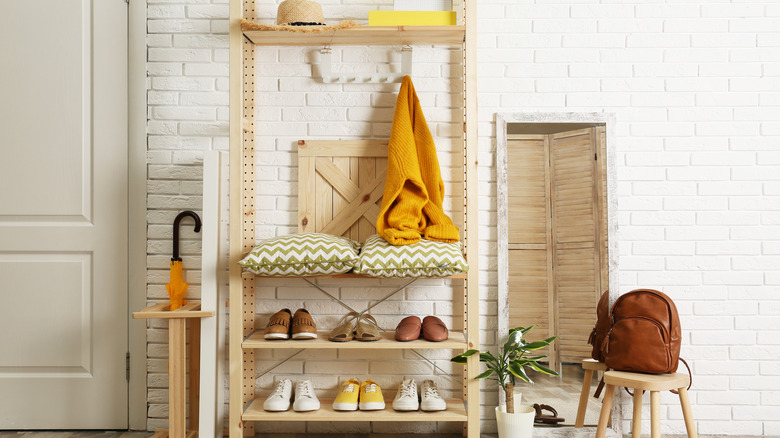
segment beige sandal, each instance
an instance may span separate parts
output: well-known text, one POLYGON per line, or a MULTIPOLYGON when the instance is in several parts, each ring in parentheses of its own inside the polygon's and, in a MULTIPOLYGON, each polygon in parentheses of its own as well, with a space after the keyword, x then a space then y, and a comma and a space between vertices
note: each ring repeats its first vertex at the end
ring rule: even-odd
POLYGON ((358 321, 355 329, 356 335, 355 339, 359 341, 375 341, 381 339, 379 328, 374 317, 368 314, 363 314, 358 321))
POLYGON ((342 317, 335 328, 331 331, 329 337, 328 336, 329 341, 338 342, 342 342, 351 341, 354 337, 355 328, 359 315, 355 312, 350 312, 342 317))

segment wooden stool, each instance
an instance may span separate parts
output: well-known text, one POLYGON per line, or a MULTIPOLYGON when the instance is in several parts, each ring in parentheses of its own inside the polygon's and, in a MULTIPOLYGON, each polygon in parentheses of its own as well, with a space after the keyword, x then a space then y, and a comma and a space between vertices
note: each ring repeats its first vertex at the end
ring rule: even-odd
POLYGON ((156 432, 151 438, 192 438, 197 437, 198 406, 199 402, 198 389, 199 358, 200 354, 200 318, 213 316, 215 312, 201 310, 200 302, 191 301, 178 309, 171 312, 169 303, 159 303, 133 313, 133 319, 145 319, 156 318, 169 319, 169 429, 156 432), (190 368, 191 389, 190 394, 190 421, 193 431, 187 431, 185 427, 186 389, 186 323, 188 319, 192 322, 190 368))
POLYGON ((596 438, 604 438, 616 386, 622 386, 634 389, 633 402, 632 438, 640 438, 641 428, 642 396, 642 390, 650 391, 651 401, 651 438, 660 438, 660 391, 676 389, 678 392, 687 431, 688 438, 698 438, 690 406, 687 390, 690 380, 690 376, 683 373, 676 373, 655 375, 618 371, 608 371, 603 375, 606 386, 605 393, 596 434, 596 438))
POLYGON ((606 365, 593 359, 584 359, 582 362, 582 367, 585 371, 577 413, 575 424, 574 428, 581 428, 584 426, 584 422, 593 376, 595 371, 606 371, 607 369, 606 365))

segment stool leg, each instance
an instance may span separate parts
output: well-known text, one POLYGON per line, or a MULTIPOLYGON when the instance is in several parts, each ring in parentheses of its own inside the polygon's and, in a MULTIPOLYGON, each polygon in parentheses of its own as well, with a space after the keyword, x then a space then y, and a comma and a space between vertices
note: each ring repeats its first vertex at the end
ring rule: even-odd
POLYGON ((641 427, 642 405, 642 390, 634 389, 633 400, 633 406, 632 429, 632 438, 641 438, 641 427))
POLYGON ((660 429, 660 393, 657 391, 650 391, 651 405, 651 438, 661 438, 660 429))
POLYGON ((599 421, 596 433, 596 438, 605 438, 607 425, 608 421, 609 421, 614 393, 615 385, 607 384, 605 388, 605 393, 601 409, 599 421))
POLYGON ((584 425, 584 421, 591 387, 592 379, 594 374, 594 370, 589 369, 585 371, 580 397, 575 424, 574 428, 582 428, 584 425))
POLYGON ((684 387, 678 389, 679 395, 680 400, 684 418, 688 436, 688 438, 697 438, 697 434, 688 396, 687 389, 684 387))
POLYGON ((186 362, 186 319, 182 318, 173 318, 169 320, 169 436, 172 438, 184 438, 186 433, 185 423, 186 413, 186 362))

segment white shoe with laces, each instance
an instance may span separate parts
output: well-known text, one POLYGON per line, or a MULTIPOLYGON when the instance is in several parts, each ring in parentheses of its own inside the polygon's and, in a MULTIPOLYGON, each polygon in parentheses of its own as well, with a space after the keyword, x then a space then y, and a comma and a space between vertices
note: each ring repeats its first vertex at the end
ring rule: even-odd
POLYGON ((318 410, 320 407, 320 403, 313 390, 313 383, 309 380, 304 380, 302 381, 298 381, 295 386, 295 398, 293 404, 294 411, 299 412, 318 410))
POLYGON ((283 379, 278 382, 275 390, 265 401, 263 406, 266 411, 278 412, 281 411, 287 411, 289 408, 292 395, 292 389, 293 385, 291 379, 283 379))
POLYGON ((393 409, 397 411, 416 411, 419 405, 416 381, 412 379, 405 379, 400 384, 399 389, 393 402, 393 409))
POLYGON ((424 380, 421 386, 421 401, 420 406, 423 411, 439 411, 446 410, 447 406, 446 402, 439 393, 438 388, 435 382, 431 380, 424 380))

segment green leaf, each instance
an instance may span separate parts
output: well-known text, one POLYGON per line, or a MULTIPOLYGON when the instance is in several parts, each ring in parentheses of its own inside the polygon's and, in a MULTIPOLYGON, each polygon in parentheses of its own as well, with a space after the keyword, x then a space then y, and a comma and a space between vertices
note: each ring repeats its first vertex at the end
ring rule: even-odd
POLYGON ((505 354, 511 352, 516 349, 517 345, 521 340, 521 335, 519 331, 514 331, 509 334, 506 342, 504 345, 504 350, 505 354))
POLYGON ((535 356, 527 358, 526 359, 526 360, 531 361, 537 361, 549 357, 546 355, 541 355, 539 356, 535 356))
POLYGON ((533 369, 537 371, 545 374, 554 376, 558 376, 557 372, 542 365, 534 362, 529 363, 529 364, 533 369))
POLYGON ((530 351, 536 350, 549 346, 550 343, 546 341, 536 341, 523 345, 522 349, 530 351))
POLYGON ((489 352, 484 352, 480 353, 480 362, 497 362, 497 359, 489 352))
POLYGON ((528 383, 533 383, 531 379, 528 376, 523 367, 515 363, 511 363, 508 368, 511 374, 516 377, 528 383))
POLYGON ((475 354, 479 353, 479 350, 474 349, 470 349, 465 352, 458 355, 452 358, 451 361, 455 363, 466 364, 467 362, 467 358, 472 356, 475 354))
POLYGON ((493 374, 494 371, 493 370, 489 368, 487 370, 475 377, 475 379, 482 379, 487 377, 493 374))
POLYGON ((535 327, 538 325, 534 324, 526 328, 520 328, 522 333, 522 335, 526 335, 529 332, 535 327))

